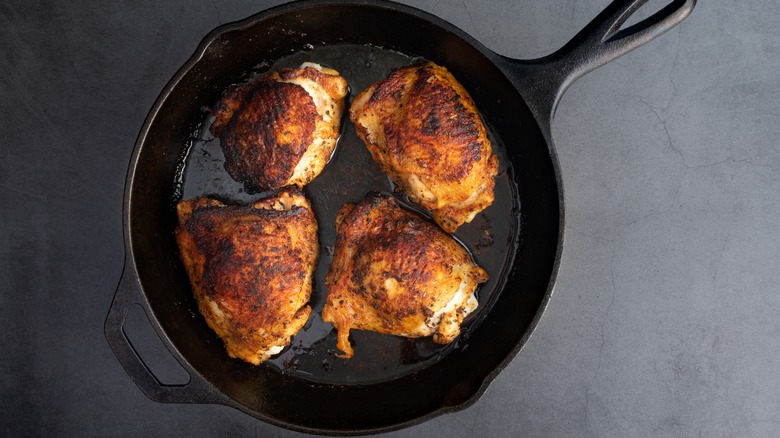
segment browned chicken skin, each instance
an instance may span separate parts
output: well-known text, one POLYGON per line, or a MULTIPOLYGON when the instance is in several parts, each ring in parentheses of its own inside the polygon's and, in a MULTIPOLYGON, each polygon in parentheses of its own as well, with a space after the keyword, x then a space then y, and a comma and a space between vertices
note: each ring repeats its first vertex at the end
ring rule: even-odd
POLYGON ((442 344, 450 343, 458 336, 463 318, 478 306, 474 293, 479 283, 487 281, 488 275, 485 270, 475 265, 466 249, 451 237, 417 215, 401 207, 389 196, 371 194, 356 205, 346 204, 339 210, 336 221, 337 235, 333 260, 326 278, 328 297, 322 313, 324 322, 331 322, 338 331, 338 348, 345 353, 341 357, 348 358, 353 356, 353 350, 348 339, 350 329, 371 330, 381 333, 409 337, 433 336, 433 341, 442 344))
POLYGON ((411 201, 431 211, 434 220, 447 232, 452 232, 491 204, 494 198, 494 179, 497 173, 498 161, 492 150, 486 131, 471 97, 446 68, 430 63, 399 68, 383 80, 373 84, 356 97, 350 108, 350 118, 374 159, 396 184, 402 187, 411 201))
POLYGON ((181 257, 189 276, 199 308, 208 324, 224 341, 228 354, 254 364, 259 364, 280 351, 290 342, 290 338, 305 324, 311 312, 308 302, 312 291, 312 280, 318 252, 317 224, 309 203, 299 190, 291 188, 248 206, 228 206, 214 199, 198 198, 180 202, 177 207, 180 223, 175 232, 181 257))
POLYGON ((290 185, 302 187, 310 182, 323 170, 334 150, 339 133, 339 127, 344 107, 344 99, 348 90, 346 80, 335 71, 312 63, 304 63, 300 68, 284 69, 264 75, 248 84, 231 88, 223 97, 214 111, 215 119, 211 127, 212 133, 219 138, 225 157, 225 168, 232 178, 242 183, 251 191, 271 190, 290 185))

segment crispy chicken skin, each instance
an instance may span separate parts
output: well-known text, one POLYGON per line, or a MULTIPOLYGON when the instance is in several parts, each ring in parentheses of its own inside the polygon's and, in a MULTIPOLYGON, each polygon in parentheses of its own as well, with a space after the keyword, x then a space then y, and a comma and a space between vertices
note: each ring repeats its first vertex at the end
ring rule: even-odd
POLYGON ((475 264, 466 249, 436 226, 398 205, 392 196, 370 194, 357 205, 346 204, 339 211, 336 218, 337 234, 333 260, 326 278, 328 294, 322 313, 323 321, 332 323, 337 330, 337 347, 344 353, 339 357, 350 358, 354 353, 348 338, 351 329, 370 330, 381 333, 415 338, 433 335, 433 341, 442 344, 450 343, 458 336, 463 318, 478 306, 474 293, 479 283, 487 281, 488 273, 475 264))
POLYGON ((350 107, 350 117, 358 133, 374 159, 398 186, 402 187, 411 201, 430 211, 435 221, 447 232, 453 232, 493 202, 495 178, 498 168, 498 159, 494 154, 484 126, 469 94, 446 68, 429 63, 399 68, 383 80, 373 84, 359 94, 350 107))
POLYGON ((208 324, 224 342, 229 356, 242 359, 253 364, 258 364, 278 353, 290 342, 290 337, 303 327, 311 312, 308 302, 312 291, 312 280, 318 254, 317 223, 308 201, 297 188, 289 188, 249 206, 229 206, 211 198, 197 198, 180 202, 177 206, 179 222, 176 233, 181 258, 189 276, 199 309, 208 324))
POLYGON ((248 84, 233 87, 226 92, 214 111, 215 119, 211 127, 212 134, 219 138, 225 157, 225 168, 231 177, 253 192, 276 189, 289 185, 302 187, 312 181, 324 168, 331 156, 338 138, 345 97, 348 91, 347 82, 337 71, 311 63, 304 63, 297 69, 284 69, 266 74, 248 84))

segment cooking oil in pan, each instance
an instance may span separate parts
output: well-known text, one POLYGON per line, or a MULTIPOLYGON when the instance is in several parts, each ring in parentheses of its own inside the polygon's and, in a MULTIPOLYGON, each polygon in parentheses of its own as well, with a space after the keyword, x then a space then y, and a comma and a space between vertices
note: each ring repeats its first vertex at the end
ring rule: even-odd
MULTIPOLYGON (((519 203, 503 145, 485 120, 494 149, 501 163, 496 181, 494 204, 476 216, 472 223, 461 226, 454 235, 471 253, 475 261, 489 273, 491 279, 478 289, 479 308, 464 321, 461 335, 453 344, 441 345, 432 342, 431 337, 412 339, 352 329, 350 337, 355 351, 354 357, 346 360, 337 357, 336 333, 331 324, 323 322, 320 315, 326 298, 325 277, 332 260, 336 235, 335 218, 338 210, 344 203, 356 203, 371 191, 393 193, 402 204, 426 216, 425 212, 412 204, 401 194, 373 160, 345 115, 342 125, 342 133, 331 160, 320 175, 305 188, 304 192, 311 202, 319 225, 320 253, 310 305, 313 311, 308 322, 283 352, 261 365, 287 374, 322 383, 339 384, 365 384, 391 380, 427 367, 467 344, 470 331, 476 330, 500 292, 519 230, 519 203)), ((347 108, 356 94, 373 83, 384 78, 395 68, 414 63, 417 58, 373 46, 344 44, 320 47, 294 53, 271 64, 260 65, 254 75, 286 67, 296 67, 305 62, 315 62, 337 70, 347 79, 350 89, 347 108)), ((205 110, 203 122, 188 151, 180 182, 182 199, 210 195, 228 203, 248 204, 266 195, 262 193, 249 193, 224 170, 224 158, 218 140, 210 135, 209 127, 213 119, 205 110)), ((479 96, 470 90, 479 107, 479 96)))

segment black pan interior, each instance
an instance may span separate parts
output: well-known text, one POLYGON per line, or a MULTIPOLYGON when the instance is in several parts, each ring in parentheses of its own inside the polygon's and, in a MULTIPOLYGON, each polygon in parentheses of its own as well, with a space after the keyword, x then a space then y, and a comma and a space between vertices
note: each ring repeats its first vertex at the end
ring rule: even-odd
MULTIPOLYGON (((345 203, 356 203, 371 191, 394 194, 394 187, 390 179, 382 173, 355 132, 354 126, 345 118, 338 147, 325 171, 303 190, 313 205, 319 226, 320 255, 311 302, 313 313, 305 327, 293 338, 292 346, 266 363, 282 372, 321 383, 344 384, 368 384, 395 379, 423 368, 445 357, 454 348, 459 348, 466 343, 471 329, 477 327, 482 315, 486 314, 501 288, 501 280, 514 252, 512 248, 519 232, 519 202, 503 146, 488 125, 494 149, 500 158, 501 166, 495 189, 498 201, 480 214, 474 221, 459 228, 455 235, 471 252, 476 262, 490 273, 491 280, 478 290, 480 309, 466 320, 458 342, 447 345, 434 344, 430 337, 415 339, 382 335, 367 331, 354 331, 351 339, 357 354, 352 359, 343 360, 336 357, 336 332, 319 317, 326 298, 325 277, 331 263, 335 241, 335 219, 338 209, 345 203)), ((298 67, 302 62, 312 61, 340 71, 349 81, 351 91, 348 104, 356 93, 373 83, 384 78, 395 68, 417 62, 417 58, 371 45, 331 44, 293 53, 278 60, 269 66, 265 64, 258 66, 257 73, 287 67, 298 67)), ((209 133, 210 111, 205 111, 203 126, 187 153, 181 176, 182 199, 204 196, 216 197, 226 203, 247 204, 267 195, 263 193, 248 193, 224 171, 224 158, 218 140, 209 133)), ((407 201, 401 193, 396 193, 400 202, 423 216, 428 214, 407 201)))
POLYGON ((326 3, 276 9, 216 35, 197 61, 186 66, 163 93, 157 113, 152 114, 133 169, 129 206, 131 247, 139 278, 156 322, 182 359, 246 412, 270 422, 305 431, 373 431, 396 427, 473 401, 522 344, 545 300, 558 246, 559 207, 557 185, 548 147, 536 122, 513 85, 491 61, 491 53, 460 32, 437 19, 397 5, 337 5, 326 3), (449 68, 473 96, 492 135, 501 163, 494 205, 455 233, 493 277, 480 291, 480 308, 457 343, 443 348, 425 339, 415 341, 355 331, 356 357, 346 362, 331 354, 336 344, 329 327, 317 319, 325 295, 323 281, 335 235, 332 221, 341 203, 358 201, 370 190, 392 192, 392 185, 371 160, 346 119, 337 151, 323 174, 305 189, 320 222, 321 255, 312 303, 316 314, 291 347, 270 363, 257 367, 227 357, 223 346, 198 313, 172 234, 176 221, 173 207, 178 199, 211 194, 228 201, 247 202, 261 195, 245 193, 221 168, 218 144, 207 134, 208 111, 226 87, 267 70, 311 60, 338 69, 349 81, 353 95, 394 68, 419 58, 430 59, 449 68))

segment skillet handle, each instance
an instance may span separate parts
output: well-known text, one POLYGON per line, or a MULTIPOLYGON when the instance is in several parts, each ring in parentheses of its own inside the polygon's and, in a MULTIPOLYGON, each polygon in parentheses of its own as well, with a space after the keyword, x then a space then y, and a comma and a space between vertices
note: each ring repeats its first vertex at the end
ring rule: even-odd
POLYGON ((141 306, 147 317, 151 315, 146 301, 142 295, 141 288, 134 270, 126 265, 121 278, 104 326, 104 333, 108 342, 114 353, 128 374, 145 395, 154 401, 168 403, 217 403, 226 404, 224 399, 220 396, 218 391, 201 376, 185 364, 180 363, 190 377, 188 383, 177 385, 169 385, 161 383, 141 358, 124 332, 124 324, 129 310, 135 305, 141 306))
POLYGON ((684 20, 693 10, 697 0, 673 0, 666 6, 649 17, 625 29, 620 28, 631 16, 645 4, 648 0, 615 0, 562 48, 550 55, 536 60, 524 61, 503 58, 504 65, 539 122, 549 130, 549 126, 561 97, 568 87, 579 77, 641 46, 669 30, 684 20))

